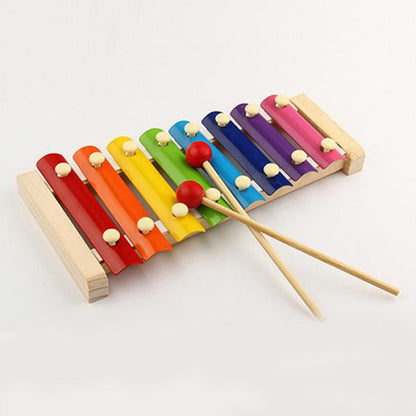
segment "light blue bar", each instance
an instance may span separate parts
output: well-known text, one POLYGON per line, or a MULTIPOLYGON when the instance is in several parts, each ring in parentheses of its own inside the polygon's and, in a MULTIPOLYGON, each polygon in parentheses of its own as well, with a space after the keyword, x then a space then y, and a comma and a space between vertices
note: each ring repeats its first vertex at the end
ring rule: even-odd
POLYGON ((243 174, 227 159, 227 157, 218 150, 200 131, 193 137, 188 137, 184 130, 184 128, 188 121, 183 120, 175 123, 168 131, 171 135, 182 148, 186 150, 191 143, 195 141, 203 141, 209 144, 212 150, 212 155, 211 164, 219 175, 223 180, 244 209, 245 209, 253 203, 257 201, 263 201, 264 197, 252 186, 241 192, 235 185, 235 179, 243 174))

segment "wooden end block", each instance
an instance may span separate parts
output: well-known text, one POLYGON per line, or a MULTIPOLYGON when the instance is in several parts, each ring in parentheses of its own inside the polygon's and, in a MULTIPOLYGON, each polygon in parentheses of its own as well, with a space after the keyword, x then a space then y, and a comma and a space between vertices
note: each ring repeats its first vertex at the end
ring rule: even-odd
POLYGON ((355 173, 362 170, 365 157, 365 153, 362 147, 318 106, 308 97, 304 94, 300 94, 290 99, 301 115, 326 137, 329 137, 335 141, 345 152, 346 162, 343 168, 343 172, 348 175, 355 173))
POLYGON ((92 302, 108 295, 109 291, 109 282, 105 271, 98 260, 94 255, 48 187, 36 171, 31 171, 17 176, 18 192, 39 224, 87 300, 92 302))

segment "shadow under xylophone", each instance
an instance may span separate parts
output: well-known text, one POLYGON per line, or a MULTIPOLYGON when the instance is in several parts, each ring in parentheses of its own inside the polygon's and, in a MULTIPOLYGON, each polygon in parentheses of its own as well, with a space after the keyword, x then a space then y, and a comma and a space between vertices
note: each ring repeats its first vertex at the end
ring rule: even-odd
POLYGON ((199 131, 198 124, 180 120, 170 128, 168 133, 158 129, 147 130, 140 138, 140 142, 154 159, 150 161, 130 138, 120 136, 109 143, 107 149, 125 175, 152 209, 168 231, 160 230, 130 188, 96 146, 85 146, 72 156, 87 180, 83 182, 61 154, 47 154, 36 163, 46 183, 35 170, 17 176, 18 188, 21 196, 40 225, 88 301, 93 301, 109 295, 108 273, 118 274, 127 267, 148 260, 159 251, 172 250, 172 244, 222 223, 228 216, 210 207, 201 205, 197 208, 199 217, 178 202, 174 190, 165 178, 169 177, 176 187, 189 180, 200 183, 205 191, 224 208, 230 208, 230 198, 221 197, 204 174, 188 164, 180 146, 185 150, 195 141, 208 143, 212 152, 211 164, 241 207, 247 211, 341 170, 348 175, 362 170, 365 155, 362 147, 343 130, 306 95, 302 94, 289 99, 282 95, 272 95, 263 100, 261 106, 271 119, 266 119, 253 104, 239 104, 231 112, 232 119, 225 113, 211 112, 201 121, 214 138, 209 140, 199 131), (92 187, 100 199, 95 197, 86 184, 92 187), (109 216, 99 201, 103 203, 113 218, 109 216))

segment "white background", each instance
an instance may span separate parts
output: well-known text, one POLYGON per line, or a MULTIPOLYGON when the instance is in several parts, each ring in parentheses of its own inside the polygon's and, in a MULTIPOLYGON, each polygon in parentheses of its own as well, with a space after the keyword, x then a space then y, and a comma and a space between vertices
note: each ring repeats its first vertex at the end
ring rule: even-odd
POLYGON ((1 175, 0 402, 0 415, 190 415, 416 415, 415 378, 416 367, 415 186, 416 3, 412 1, 180 1, 0 1, 0 105, 1 175), (182 117, 198 121, 211 110, 228 110, 241 101, 259 102, 274 91, 294 95, 305 91, 366 148, 367 157, 363 173, 348 177, 340 173, 255 211, 252 216, 264 223, 399 286, 403 292, 397 299, 345 274, 274 242, 275 247, 327 316, 323 324, 314 320, 244 227, 232 222, 178 245, 172 254, 165 253, 111 281, 111 296, 94 304, 87 304, 16 192, 15 175, 33 169, 37 158, 55 150, 70 158, 75 150, 89 143, 103 147, 113 138, 124 134, 136 138, 148 127, 167 128, 182 117))

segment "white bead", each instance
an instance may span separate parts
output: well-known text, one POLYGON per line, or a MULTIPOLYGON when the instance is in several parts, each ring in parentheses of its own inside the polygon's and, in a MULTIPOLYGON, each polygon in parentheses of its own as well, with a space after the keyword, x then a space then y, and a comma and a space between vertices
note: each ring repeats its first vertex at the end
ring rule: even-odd
POLYGON ((104 155, 100 152, 94 152, 90 154, 89 159, 90 164, 94 167, 97 168, 101 167, 102 163, 106 160, 105 159, 104 155))
POLYGON ((108 229, 103 233, 102 237, 103 239, 108 245, 113 246, 119 241, 120 237, 120 233, 118 230, 114 229, 108 229))
POLYGON ((138 147, 136 143, 132 140, 128 140, 123 143, 122 148, 126 155, 129 156, 135 155, 136 152, 138 147))
POLYGON ((199 130, 199 126, 198 124, 193 122, 190 122, 185 125, 184 130, 188 137, 195 137, 199 130))
POLYGON ((138 228, 141 233, 146 234, 150 233, 153 229, 155 225, 153 220, 151 218, 147 217, 143 217, 138 220, 137 225, 138 228))
POLYGON ((215 120, 220 127, 225 127, 230 121, 231 120, 229 115, 225 113, 220 113, 216 115, 215 120))
POLYGON ((289 97, 285 95, 280 94, 275 97, 275 99, 276 107, 280 108, 285 107, 290 103, 289 97))
POLYGON ((156 134, 156 139, 159 145, 161 146, 165 146, 170 142, 171 138, 170 134, 168 132, 162 131, 156 134))
POLYGON ((269 178, 275 177, 275 176, 279 174, 280 170, 279 166, 277 164, 273 163, 269 163, 265 165, 263 169, 265 175, 269 178))
POLYGON ((184 217, 189 213, 189 211, 188 206, 183 203, 176 203, 172 206, 171 211, 174 216, 179 218, 184 217))
POLYGON ((221 194, 219 190, 215 188, 208 188, 205 192, 207 198, 216 202, 217 201, 221 198, 221 194))
POLYGON ((302 150, 296 150, 291 154, 291 158, 294 164, 298 165, 304 162, 307 158, 307 154, 302 150))
POLYGON ((331 151, 335 149, 336 147, 336 143, 333 139, 329 138, 324 138, 321 142, 321 147, 322 151, 326 153, 331 151))
POLYGON ((255 104, 248 104, 245 106, 245 110, 246 116, 250 118, 256 116, 259 112, 259 107, 255 104))
POLYGON ((58 163, 55 167, 55 171, 57 175, 57 176, 62 178, 67 176, 71 171, 72 169, 70 165, 68 163, 62 162, 63 163, 58 163))
POLYGON ((250 187, 251 186, 251 182, 250 178, 244 175, 239 175, 235 180, 235 186, 240 190, 244 190, 250 187))

